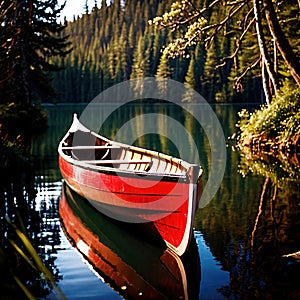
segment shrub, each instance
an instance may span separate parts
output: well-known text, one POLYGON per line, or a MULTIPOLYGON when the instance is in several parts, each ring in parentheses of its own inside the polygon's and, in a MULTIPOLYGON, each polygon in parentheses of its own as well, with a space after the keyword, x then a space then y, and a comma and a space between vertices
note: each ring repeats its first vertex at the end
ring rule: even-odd
POLYGON ((8 105, 0 105, 0 166, 2 170, 5 170, 7 176, 9 172, 21 172, 24 168, 28 167, 28 159, 26 151, 31 136, 40 132, 45 129, 47 122, 46 113, 41 108, 33 106, 26 107, 20 104, 12 103, 8 105))
POLYGON ((300 134, 300 89, 295 89, 285 85, 273 99, 270 106, 263 106, 259 109, 251 113, 244 109, 239 114, 240 119, 237 125, 240 131, 239 135, 240 143, 259 135, 269 139, 276 139, 277 142, 282 143, 290 140, 295 136, 300 134))

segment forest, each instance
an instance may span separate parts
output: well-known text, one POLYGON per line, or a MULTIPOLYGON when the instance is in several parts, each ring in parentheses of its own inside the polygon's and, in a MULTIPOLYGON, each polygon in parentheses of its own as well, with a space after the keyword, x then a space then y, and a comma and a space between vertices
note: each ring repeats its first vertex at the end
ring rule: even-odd
MULTIPOLYGON (((130 79, 147 77, 168 78, 181 82, 198 92, 210 103, 258 103, 267 105, 255 114, 244 111, 239 113, 238 136, 242 145, 252 145, 253 137, 270 141, 276 149, 289 142, 296 147, 300 138, 299 108, 300 84, 299 1, 293 0, 281 1, 259 0, 226 1, 218 0, 172 1, 152 0, 148 1, 130 0, 94 1, 93 7, 88 7, 86 0, 85 13, 81 16, 74 16, 73 21, 59 21, 64 6, 58 5, 58 0, 53 0, 45 2, 40 0, 8 0, 0 2, 0 119, 2 136, 10 135, 12 140, 24 131, 32 132, 46 127, 46 116, 40 108, 39 103, 87 103, 103 91, 116 84, 130 79), (24 122, 26 118, 31 122, 24 122)), ((183 97, 182 101, 191 102, 196 101, 190 97, 183 97)))
MULTIPOLYGON (((61 295, 56 284, 62 275, 55 268, 56 254, 49 256, 49 249, 61 250, 53 244, 59 238, 60 226, 52 220, 58 220, 57 196, 52 193, 39 212, 36 205, 37 190, 52 192, 52 182, 60 181, 56 147, 67 118, 65 109, 70 105, 42 105, 46 103, 87 103, 104 90, 118 83, 135 78, 151 76, 174 79, 197 91, 211 103, 250 103, 264 103, 255 111, 241 110, 236 117, 236 105, 212 105, 225 129, 231 134, 236 131, 228 141, 228 168, 215 200, 196 215, 196 228, 201 230, 219 266, 230 271, 231 286, 221 291, 228 297, 272 297, 272 288, 276 298, 294 293, 290 286, 298 287, 298 269, 288 261, 285 269, 280 255, 299 251, 299 221, 300 109, 299 18, 300 0, 192 0, 171 1, 167 0, 130 0, 94 1, 93 7, 86 6, 83 16, 74 16, 73 21, 59 21, 63 8, 56 0, 1 0, 0 5, 0 168, 4 177, 0 185, 1 218, 0 287, 3 297, 9 299, 44 298, 54 289, 61 295), (249 173, 253 174, 247 182, 242 179, 249 173), (46 113, 45 108, 51 108, 52 113, 46 113), (53 277, 46 267, 53 269, 53 277), (257 173, 266 179, 256 178, 257 173)), ((187 129, 195 128, 193 135, 199 143, 206 138, 194 124, 195 118, 185 117, 183 124, 187 129)), ((203 146, 203 160, 209 172, 211 147, 203 146)), ((108 129, 114 131, 127 120, 125 115, 118 111, 117 122, 108 129)), ((158 134, 149 148, 154 148, 161 142, 166 153, 170 148, 167 143, 162 143, 158 134)), ((143 110, 160 108, 164 106, 142 103, 143 110)), ((137 112, 132 108, 132 119, 137 112)), ((182 101, 194 101, 185 97, 182 101)), ((180 147, 189 148, 183 142, 180 147)), ((144 135, 138 142, 143 143, 144 135)))
MULTIPOLYGON (((168 56, 164 50, 171 41, 181 35, 187 27, 187 24, 178 30, 160 26, 154 26, 152 20, 170 10, 174 1, 167 1, 157 0, 143 1, 135 0, 127 1, 113 0, 109 6, 103 0, 99 8, 96 0, 94 7, 86 7, 86 13, 81 17, 75 16, 72 22, 65 21, 66 28, 62 32, 62 36, 68 36, 73 48, 70 54, 62 58, 56 57, 53 61, 65 68, 59 72, 52 73, 53 83, 59 94, 53 102, 89 102, 102 91, 115 84, 132 78, 153 76, 167 78, 171 78, 184 84, 200 93, 208 102, 264 102, 264 97, 259 62, 260 52, 255 33, 255 22, 249 22, 251 10, 247 12, 247 7, 239 10, 226 24, 220 33, 207 43, 199 41, 187 48, 183 55, 172 57, 168 56), (248 21, 247 32, 240 41, 239 36, 243 34, 243 28, 248 21), (236 51, 238 55, 232 55, 236 51)), ((295 26, 297 23, 298 5, 297 1, 284 1, 280 7, 280 22, 284 22, 284 30, 288 35, 290 43, 297 52, 299 52, 299 26, 295 26)), ((216 24, 226 18, 229 8, 220 1, 214 1, 219 3, 205 13, 205 19, 208 24, 216 24)), ((276 73, 282 78, 290 76, 286 67, 282 65, 282 57, 277 53, 272 59, 277 67, 276 73)), ((209 6, 213 1, 198 0, 193 2, 195 7, 199 8, 209 6)), ((270 37, 267 41, 267 52, 273 53, 274 43, 270 37)))
MULTIPOLYGON (((268 94, 265 86, 272 82, 269 90, 272 96, 284 81, 291 81, 292 76, 289 67, 270 32, 264 5, 270 1, 261 2, 248 0, 227 2, 219 0, 213 1, 204 0, 186 1, 152 0, 148 1, 130 0, 94 1, 93 7, 88 7, 86 0, 85 13, 81 16, 74 16, 73 21, 59 21, 63 7, 55 0, 45 2, 37 0, 19 1, 15 2, 8 0, 1 2, 0 21, 2 25, 0 33, 0 104, 16 102, 29 104, 43 102, 59 103, 64 102, 89 102, 102 91, 117 83, 134 78, 154 76, 160 78, 170 78, 183 83, 198 92, 209 102, 254 102, 263 103, 268 94), (261 12, 254 11, 257 6, 261 12), (184 45, 176 44, 180 40, 184 45), (269 78, 263 75, 267 73, 269 78)), ((296 56, 299 69, 299 3, 295 0, 276 1, 274 14, 283 33, 296 56)))

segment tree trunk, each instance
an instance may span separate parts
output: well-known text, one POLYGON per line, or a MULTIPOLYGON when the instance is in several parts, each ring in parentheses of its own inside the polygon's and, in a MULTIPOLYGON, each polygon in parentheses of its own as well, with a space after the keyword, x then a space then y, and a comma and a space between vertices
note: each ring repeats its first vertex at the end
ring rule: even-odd
POLYGON ((300 65, 299 60, 295 54, 292 48, 284 34, 281 28, 278 20, 271 0, 263 0, 263 4, 265 11, 267 22, 272 36, 275 41, 278 48, 281 54, 290 70, 291 74, 299 87, 300 87, 300 65))
POLYGON ((267 71, 266 66, 264 62, 262 62, 262 80, 263 88, 265 96, 265 100, 268 106, 269 106, 272 98, 270 90, 271 90, 270 88, 269 79, 269 75, 267 71))
POLYGON ((265 39, 262 26, 261 11, 260 7, 259 0, 255 0, 253 1, 254 5, 254 13, 256 21, 256 30, 258 42, 259 47, 262 58, 262 76, 264 89, 266 98, 266 102, 269 104, 271 100, 270 96, 272 88, 269 87, 269 91, 266 91, 267 86, 264 81, 265 81, 266 77, 264 72, 266 71, 272 83, 275 92, 276 94, 277 88, 277 82, 275 74, 267 54, 267 49, 265 41, 265 39))

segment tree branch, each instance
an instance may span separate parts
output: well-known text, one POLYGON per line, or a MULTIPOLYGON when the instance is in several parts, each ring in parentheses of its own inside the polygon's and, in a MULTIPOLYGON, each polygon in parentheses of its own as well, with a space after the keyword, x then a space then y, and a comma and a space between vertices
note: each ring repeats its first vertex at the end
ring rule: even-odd
POLYGON ((241 75, 235 78, 235 85, 237 90, 240 91, 242 89, 242 85, 241 82, 243 78, 248 72, 249 71, 255 68, 257 65, 261 60, 261 55, 259 58, 252 63, 243 71, 241 75))
POLYGON ((232 55, 222 58, 221 62, 215 67, 218 68, 219 68, 223 66, 227 63, 228 60, 232 59, 237 56, 238 52, 239 51, 244 37, 248 31, 250 27, 251 27, 255 20, 255 18, 253 18, 249 23, 240 36, 237 40, 236 43, 236 47, 234 53, 232 55))
POLYGON ((215 35, 221 30, 229 19, 230 19, 241 10, 248 1, 248 0, 244 1, 241 1, 241 3, 236 9, 233 5, 229 10, 229 12, 228 12, 226 17, 223 20, 216 24, 212 24, 203 28, 202 31, 207 31, 212 28, 215 28, 211 34, 205 39, 205 47, 208 48, 213 40, 215 35))

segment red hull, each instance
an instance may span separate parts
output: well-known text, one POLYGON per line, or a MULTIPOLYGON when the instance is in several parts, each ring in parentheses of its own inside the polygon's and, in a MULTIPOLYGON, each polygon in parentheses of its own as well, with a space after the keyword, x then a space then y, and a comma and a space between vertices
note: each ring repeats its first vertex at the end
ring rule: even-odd
MULTIPOLYGON (((193 197, 193 186, 190 194, 191 183, 161 181, 150 184, 148 179, 142 179, 122 178, 118 175, 99 173, 87 169, 83 169, 69 164, 60 157, 59 162, 61 172, 68 185, 78 193, 89 200, 97 209, 113 218, 124 220, 134 223, 152 222, 156 230, 152 230, 158 235, 176 252, 183 246, 185 248, 188 241, 184 241, 185 235, 189 236, 192 233, 185 230, 192 230, 192 224, 187 224, 193 222, 193 215, 189 216, 189 205, 193 197), (149 185, 152 187, 146 188, 142 187, 149 185), (134 180, 133 185, 129 183, 134 180)), ((192 206, 196 208, 196 203, 192 206)))
MULTIPOLYGON (((179 255, 181 255, 186 251, 193 233, 193 224, 195 211, 198 205, 201 172, 199 172, 199 168, 184 162, 176 162, 174 158, 164 158, 165 165, 170 167, 171 172, 162 172, 161 168, 159 173, 144 171, 125 170, 121 168, 105 167, 96 167, 93 165, 73 159, 62 151, 62 141, 59 147, 59 166, 63 177, 68 185, 76 192, 91 202, 91 204, 101 212, 112 218, 126 222, 133 223, 145 223, 143 227, 151 231, 152 234, 166 242, 167 245, 179 255), (177 168, 180 175, 175 174, 173 170, 177 168), (186 168, 181 166, 186 164, 186 168), (186 169, 186 174, 182 172, 186 169)), ((161 156, 156 153, 138 148, 132 148, 132 156, 137 155, 143 158, 151 159, 151 154, 161 166, 161 156)), ((113 143, 119 147, 125 147, 121 144, 113 143)), ((100 141, 101 136, 97 136, 100 141)), ((117 161, 121 161, 119 157, 117 161)))

